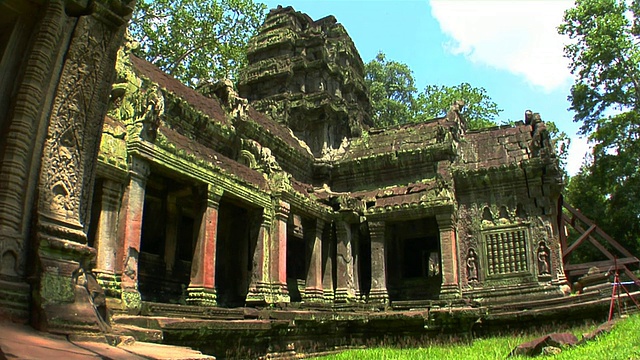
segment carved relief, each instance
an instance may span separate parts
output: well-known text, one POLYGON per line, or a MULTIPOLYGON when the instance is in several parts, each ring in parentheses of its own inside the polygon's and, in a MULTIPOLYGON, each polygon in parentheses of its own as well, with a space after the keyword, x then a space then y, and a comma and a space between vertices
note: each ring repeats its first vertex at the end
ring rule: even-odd
POLYGON ((538 264, 538 274, 543 275, 551 275, 550 256, 550 250, 546 245, 544 241, 540 241, 538 245, 537 254, 536 252, 536 257, 538 264))
POLYGON ((111 108, 108 115, 121 121, 127 126, 127 132, 131 139, 139 138, 146 141, 155 142, 160 121, 164 115, 165 107, 164 95, 158 85, 141 79, 134 73, 130 58, 130 53, 137 46, 127 34, 127 40, 119 50, 116 66, 117 76, 117 82, 112 85, 111 96, 111 108))
POLYGON ((478 257, 475 250, 472 248, 470 248, 467 257, 466 261, 467 271, 467 280, 470 282, 477 282, 479 279, 479 264, 478 257))
POLYGON ((80 206, 83 186, 82 181, 85 168, 85 157, 93 153, 87 153, 97 141, 92 136, 85 136, 85 132, 92 135, 96 123, 102 124, 96 117, 101 113, 96 109, 97 105, 93 98, 101 81, 103 56, 107 53, 109 31, 99 24, 93 24, 83 17, 78 23, 75 38, 66 61, 54 104, 44 151, 48 156, 43 162, 40 209, 67 219, 82 220, 80 206))
POLYGON ((10 275, 14 273, 22 276, 25 270, 26 256, 26 232, 28 228, 24 221, 30 217, 25 214, 26 202, 33 193, 38 178, 32 165, 33 154, 40 152, 43 136, 36 136, 43 125, 42 112, 46 105, 45 94, 51 87, 48 81, 55 66, 59 43, 64 25, 64 5, 62 1, 49 1, 40 24, 36 29, 37 33, 32 44, 32 51, 25 60, 24 74, 18 87, 13 108, 13 116, 6 119, 8 126, 5 133, 13 135, 4 137, 3 157, 0 161, 0 173, 11 176, 0 176, 0 206, 3 210, 0 215, 0 265, 3 274, 10 275))

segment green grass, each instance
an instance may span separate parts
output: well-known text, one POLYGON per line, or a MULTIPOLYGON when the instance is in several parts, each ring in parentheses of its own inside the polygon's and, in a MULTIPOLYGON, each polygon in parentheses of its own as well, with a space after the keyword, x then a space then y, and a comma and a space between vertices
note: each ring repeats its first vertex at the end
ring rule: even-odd
MULTIPOLYGON (((529 335, 506 337, 507 336, 477 339, 468 344, 444 345, 436 345, 426 348, 406 349, 378 348, 346 351, 339 354, 318 358, 326 360, 353 360, 376 359, 421 359, 471 359, 475 360, 492 359, 505 359, 513 348, 521 343, 543 335, 538 333, 529 335)), ((573 348, 567 348, 559 355, 542 357, 546 359, 584 359, 593 360, 640 359, 640 315, 636 314, 616 324, 612 332, 602 335, 595 340, 573 348)), ((596 325, 573 328, 569 330, 580 339, 582 333, 595 329, 596 325)))

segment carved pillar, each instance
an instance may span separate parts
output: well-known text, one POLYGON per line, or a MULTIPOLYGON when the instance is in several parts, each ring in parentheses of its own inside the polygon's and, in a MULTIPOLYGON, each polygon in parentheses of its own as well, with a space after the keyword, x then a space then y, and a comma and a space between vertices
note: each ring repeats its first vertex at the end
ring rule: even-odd
POLYGON ((354 277, 354 260, 352 248, 353 231, 351 222, 347 220, 352 217, 358 215, 347 214, 343 214, 344 216, 336 222, 337 248, 336 264, 337 278, 335 297, 335 302, 352 302, 356 301, 356 283, 354 277))
POLYGON ((102 187, 100 203, 101 208, 97 226, 94 246, 97 251, 96 267, 93 271, 96 275, 97 280, 104 289, 107 296, 120 297, 120 288, 116 277, 117 255, 117 228, 118 216, 122 194, 122 187, 120 183, 109 179, 102 180, 102 187))
POLYGON ((442 265, 442 284, 440 296, 441 299, 451 299, 460 298, 461 295, 458 272, 458 261, 457 240, 454 223, 453 214, 437 214, 436 218, 439 229, 440 239, 440 246, 442 255, 441 259, 442 265))
POLYGON ((286 268, 287 240, 287 222, 290 212, 290 204, 280 200, 275 213, 275 222, 273 226, 274 234, 271 245, 271 265, 270 263, 272 289, 274 298, 272 300, 275 302, 290 302, 286 280, 287 273, 286 268))
POLYGON ((377 222, 369 222, 369 230, 371 241, 371 288, 369 296, 369 302, 376 303, 388 303, 389 299, 386 282, 386 264, 385 235, 386 225, 384 221, 379 221, 377 222))
POLYGON ((195 305, 206 306, 216 306, 215 272, 216 266, 216 254, 219 204, 222 193, 218 191, 211 185, 209 185, 206 208, 204 211, 200 227, 197 241, 192 263, 190 283, 188 287, 188 294, 187 303, 195 305))
POLYGON ((304 230, 305 240, 308 246, 307 247, 310 251, 310 256, 306 282, 306 286, 303 301, 318 301, 323 299, 322 256, 322 240, 324 225, 324 221, 320 219, 316 219, 315 221, 308 221, 305 223, 306 227, 304 230))
POLYGON ((326 224, 324 234, 322 245, 323 257, 323 279, 322 283, 324 298, 325 302, 329 302, 334 300, 334 269, 336 253, 336 247, 335 234, 333 230, 333 224, 326 224))
MULTIPOLYGON (((35 8, 28 10, 24 17, 28 16, 33 17, 39 10, 43 16, 33 27, 19 24, 25 22, 20 20, 10 37, 4 57, 25 55, 10 48, 34 48, 22 59, 16 59, 15 65, 23 64, 24 73, 20 76, 13 77, 5 71, 17 72, 13 67, 0 59, 4 69, 0 71, 2 83, 14 78, 19 83, 0 84, 0 95, 5 99, 0 101, 0 106, 9 105, 8 111, 1 112, 3 128, 0 155, 0 234, 0 315, 23 320, 28 320, 30 288, 26 282, 27 272, 27 262, 29 247, 34 245, 30 242, 31 223, 39 176, 39 163, 48 123, 46 113, 51 107, 51 99, 48 94, 55 91, 62 62, 59 54, 65 52, 64 39, 69 37, 69 31, 65 27, 67 18, 65 14, 64 4, 61 0, 48 2, 45 8, 35 8), (31 44, 27 43, 30 32, 34 32, 31 44), (15 99, 11 99, 11 90, 16 89, 15 99)), ((28 9, 34 5, 20 0, 7 1, 10 9, 15 2, 16 10, 24 7, 28 9)))
POLYGON ((252 258, 252 270, 251 279, 246 300, 247 305, 261 305, 270 302, 270 296, 271 290, 269 274, 269 255, 265 255, 265 249, 269 249, 269 245, 271 242, 271 230, 273 222, 273 215, 268 209, 264 209, 259 218, 255 216, 260 222, 256 244, 252 258))
POLYGON ((140 250, 145 193, 146 182, 150 172, 149 164, 145 161, 133 155, 131 158, 129 183, 123 201, 120 223, 121 234, 121 247, 119 267, 119 272, 121 276, 122 302, 126 310, 135 313, 139 310, 141 303, 141 298, 138 289, 138 258, 140 250))
MULTIPOLYGON (((42 76, 25 87, 28 92, 37 92, 34 86, 43 81, 47 93, 28 105, 33 111, 20 119, 15 119, 15 124, 43 124, 44 128, 35 129, 30 125, 13 130, 10 138, 26 142, 27 149, 39 147, 32 134, 45 135, 41 154, 16 148, 6 161, 19 161, 8 173, 18 182, 11 183, 7 190, 18 184, 23 186, 19 191, 29 190, 34 178, 38 178, 37 207, 34 248, 34 325, 40 329, 64 333, 75 331, 99 331, 104 330, 84 285, 85 274, 89 272, 96 249, 88 247, 86 234, 94 182, 98 147, 115 68, 116 53, 121 42, 127 17, 131 11, 131 1, 93 1, 84 9, 80 3, 66 2, 67 8, 61 9, 62 0, 51 0, 49 6, 55 14, 51 21, 58 24, 46 30, 48 39, 34 47, 33 53, 42 58, 47 50, 52 50, 51 56, 62 61, 62 67, 49 74, 41 68, 43 64, 37 60, 27 65, 40 68, 33 75, 42 76), (37 167, 39 163, 40 174, 28 173, 37 167), (59 54, 59 46, 64 46, 63 55, 59 54), (64 40, 58 43, 61 33, 64 40)), ((18 201, 25 205, 24 200, 34 194, 28 194, 18 201)))

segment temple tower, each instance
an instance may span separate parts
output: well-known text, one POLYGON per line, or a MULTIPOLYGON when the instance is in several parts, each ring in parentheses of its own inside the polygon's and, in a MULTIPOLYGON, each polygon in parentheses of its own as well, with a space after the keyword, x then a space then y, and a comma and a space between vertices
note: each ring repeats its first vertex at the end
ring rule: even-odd
POLYGON ((371 125, 370 105, 364 79, 364 65, 351 39, 342 25, 331 15, 314 22, 310 17, 289 7, 279 7, 270 11, 258 34, 250 40, 248 52, 249 64, 240 75, 238 87, 241 96, 246 97, 255 108, 269 115, 275 120, 289 127, 298 138, 306 142, 315 157, 322 157, 339 148, 344 138, 360 136, 362 130, 371 125))

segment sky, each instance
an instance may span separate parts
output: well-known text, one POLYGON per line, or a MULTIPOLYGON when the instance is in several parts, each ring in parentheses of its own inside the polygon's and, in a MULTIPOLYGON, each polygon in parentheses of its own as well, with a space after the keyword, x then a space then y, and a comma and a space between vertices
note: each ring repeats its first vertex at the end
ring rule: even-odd
POLYGON ((392 0, 261 0, 270 9, 280 5, 291 6, 316 20, 331 14, 347 29, 365 63, 373 59, 379 51, 385 52, 387 59, 407 64, 413 72, 418 90, 422 91, 428 84, 454 86, 466 81, 475 87, 483 87, 503 111, 497 121, 522 120, 527 109, 540 113, 543 120, 553 122, 571 137, 567 166, 569 175, 577 173, 589 148, 586 139, 577 134, 580 124, 573 122, 573 113, 569 111, 570 103, 567 99, 574 79, 568 68, 569 62, 563 55, 563 47, 568 38, 557 34, 557 27, 561 22, 565 10, 573 6, 573 1, 559 0, 392 0))

